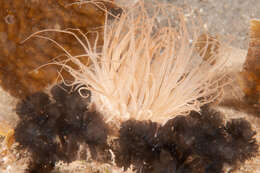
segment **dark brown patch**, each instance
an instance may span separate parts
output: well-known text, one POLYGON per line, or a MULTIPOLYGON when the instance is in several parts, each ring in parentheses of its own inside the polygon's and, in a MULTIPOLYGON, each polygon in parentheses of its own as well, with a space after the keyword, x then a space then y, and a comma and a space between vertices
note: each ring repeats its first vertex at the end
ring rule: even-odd
MULTIPOLYGON (((51 171, 57 161, 71 162, 79 158, 79 146, 87 144, 91 152, 92 158, 100 160, 96 153, 102 153, 100 154, 107 157, 108 150, 107 139, 108 127, 104 122, 101 115, 96 112, 89 112, 87 108, 90 98, 83 98, 79 95, 78 90, 75 90, 62 84, 52 88, 51 92, 55 101, 56 102, 51 102, 47 94, 40 92, 28 96, 17 105, 17 113, 20 117, 20 121, 15 129, 15 140, 24 148, 29 150, 32 155, 31 163, 27 171, 28 173, 39 172, 47 173, 51 171)), ((90 95, 90 91, 85 91, 85 93, 90 95)))
POLYGON ((118 141, 119 145, 118 149, 114 151, 116 153, 117 165, 121 167, 127 168, 132 164, 137 172, 162 173, 178 172, 187 173, 222 173, 224 164, 235 166, 237 164, 256 156, 258 148, 255 137, 255 133, 251 128, 250 123, 243 119, 234 119, 225 124, 220 114, 205 107, 202 110, 201 114, 194 112, 187 116, 178 116, 169 121, 163 126, 150 122, 130 120, 122 124, 118 141))

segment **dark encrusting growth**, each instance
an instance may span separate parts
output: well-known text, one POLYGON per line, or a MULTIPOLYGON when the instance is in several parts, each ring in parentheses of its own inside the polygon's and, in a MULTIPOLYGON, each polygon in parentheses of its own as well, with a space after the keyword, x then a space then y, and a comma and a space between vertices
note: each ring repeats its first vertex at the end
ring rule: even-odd
MULTIPOLYGON (((62 84, 54 86, 51 90, 52 99, 45 93, 39 92, 29 96, 17 105, 16 111, 20 118, 20 121, 15 130, 15 139, 24 148, 28 149, 32 156, 30 165, 27 172, 31 173, 38 172, 46 173, 51 172, 57 161, 71 162, 79 158, 79 145, 87 146, 90 149, 92 158, 98 161, 107 162, 111 161, 109 150, 110 149, 115 153, 115 160, 118 167, 129 168, 131 164, 138 173, 222 173, 224 164, 234 166, 256 156, 258 149, 255 137, 255 131, 253 131, 249 122, 243 119, 235 119, 225 122, 219 113, 206 106, 203 107, 201 113, 192 112, 187 116, 178 116, 170 120, 164 125, 149 121, 145 121, 129 120, 122 123, 119 132, 119 136, 112 141, 110 145, 107 143, 108 133, 109 129, 98 112, 88 111, 88 105, 90 101, 90 97, 84 98, 80 96, 77 89, 62 84)), ((82 94, 91 96, 89 91, 83 90, 82 94)))
MULTIPOLYGON (((51 93, 54 101, 51 101, 48 95, 42 92, 35 93, 20 102, 17 106, 16 111, 20 118, 20 121, 15 130, 15 140, 30 151, 32 156, 30 167, 28 168, 27 172, 31 173, 38 172, 46 173, 51 171, 55 165, 55 162, 62 160, 62 161, 69 162, 74 161, 78 156, 79 144, 88 144, 93 158, 95 158, 98 151, 102 152, 107 150, 107 143, 106 145, 108 129, 102 118, 102 116, 96 112, 90 112, 87 108, 90 98, 83 98, 79 95, 78 90, 74 89, 63 84, 57 85, 52 88, 51 93)), ((90 95, 90 91, 84 91, 84 95, 90 95)))
POLYGON ((251 128, 250 123, 243 119, 234 119, 226 123, 223 120, 219 113, 209 109, 208 107, 203 107, 201 113, 192 112, 187 116, 178 116, 169 121, 163 126, 150 122, 131 120, 124 122, 121 127, 118 142, 119 150, 115 150, 116 156, 116 165, 128 168, 132 163, 137 171, 137 172, 148 173, 222 173, 224 164, 235 165, 253 157, 257 154, 258 146, 254 137, 255 133, 251 128))

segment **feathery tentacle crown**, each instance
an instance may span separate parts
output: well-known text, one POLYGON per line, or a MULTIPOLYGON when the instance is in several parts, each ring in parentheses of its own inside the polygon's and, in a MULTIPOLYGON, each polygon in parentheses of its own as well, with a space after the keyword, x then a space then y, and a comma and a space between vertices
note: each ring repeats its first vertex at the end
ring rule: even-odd
MULTIPOLYGON (((125 12, 111 24, 106 24, 104 31, 104 43, 100 52, 97 51, 97 47, 85 48, 86 53, 83 56, 89 57, 91 63, 90 67, 85 66, 75 57, 71 56, 71 61, 77 65, 77 69, 71 67, 63 64, 64 68, 69 71, 75 80, 75 84, 81 84, 90 86, 86 88, 92 91, 94 104, 99 105, 98 109, 103 113, 107 121, 115 119, 124 120, 132 118, 139 120, 150 120, 158 122, 164 122, 177 115, 186 114, 192 110, 199 111, 201 106, 214 100, 218 95, 219 91, 222 87, 216 74, 223 72, 223 61, 212 64, 209 63, 219 55, 217 53, 211 57, 208 61, 203 61, 196 49, 195 43, 198 37, 198 30, 188 31, 183 16, 179 9, 175 8, 175 15, 172 20, 169 16, 161 21, 160 15, 165 16, 168 7, 161 5, 155 5, 147 10, 141 0, 132 8, 125 12)), ((206 51, 206 47, 202 51, 206 51)))
POLYGON ((106 22, 104 28, 104 43, 100 49, 96 44, 92 45, 86 36, 79 31, 80 37, 68 30, 47 30, 38 32, 32 35, 51 40, 62 48, 69 58, 70 63, 64 62, 57 62, 75 78, 74 84, 88 86, 84 89, 90 90, 93 96, 92 102, 104 116, 107 122, 111 120, 127 120, 131 118, 139 120, 150 120, 158 122, 165 122, 176 115, 187 114, 192 110, 199 111, 201 106, 214 100, 220 95, 223 83, 219 82, 225 75, 219 78, 218 74, 223 74, 225 58, 219 58, 221 52, 213 54, 207 60, 203 60, 203 56, 207 51, 208 42, 199 52, 196 46, 198 40, 199 28, 193 27, 190 31, 187 29, 185 20, 180 9, 175 8, 160 4, 150 4, 149 8, 146 8, 143 1, 138 1, 133 7, 126 10, 110 24, 106 22), (73 35, 77 39, 86 53, 82 55, 71 55, 68 51, 53 40, 38 35, 48 31, 56 31, 73 35), (90 59, 90 66, 86 66, 77 58, 85 58, 90 59), (167 15, 167 11, 175 11, 167 15), (217 56, 219 61, 215 62, 217 56))

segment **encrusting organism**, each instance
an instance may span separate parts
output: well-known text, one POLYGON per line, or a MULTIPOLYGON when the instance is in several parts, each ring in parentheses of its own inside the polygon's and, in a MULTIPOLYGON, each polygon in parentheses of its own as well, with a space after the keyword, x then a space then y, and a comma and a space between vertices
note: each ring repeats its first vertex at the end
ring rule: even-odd
POLYGON ((241 82, 241 86, 245 94, 245 99, 248 104, 253 106, 257 109, 259 110, 260 108, 260 64, 259 47, 260 41, 259 43, 260 27, 260 20, 255 19, 250 21, 250 39, 248 51, 246 61, 245 61, 243 69, 241 73, 242 78, 240 82, 241 82))
MULTIPOLYGON (((1 57, 0 62, 0 84, 2 88, 13 96, 18 98, 22 98, 37 91, 41 91, 46 87, 55 83, 56 81, 58 66, 49 66, 44 68, 36 69, 40 66, 44 65, 50 61, 62 54, 62 51, 58 48, 41 39, 32 39, 24 44, 20 44, 23 39, 34 32, 42 29, 59 28, 77 28, 87 35, 91 43, 95 42, 95 32, 102 34, 102 29, 106 18, 104 10, 97 8, 96 4, 105 9, 109 10, 109 18, 112 18, 112 15, 116 15, 120 14, 120 8, 115 5, 116 4, 109 0, 92 0, 84 1, 89 3, 82 3, 83 1, 79 1, 80 5, 76 3, 76 0, 28 0, 8 1, 0 0, 0 12, 1 16, 0 25, 0 53, 1 57), (11 22, 5 19, 12 19, 11 22)), ((70 53, 75 54, 84 53, 74 38, 67 35, 54 33, 56 34, 46 34, 57 41, 63 46, 70 49, 70 53)), ((62 73, 64 79, 69 80, 70 78, 68 74, 62 73)), ((99 36, 98 45, 102 45, 103 38, 99 36)), ((81 62, 87 65, 88 60, 85 59, 81 62)))
POLYGON ((20 118, 20 121, 15 129, 15 140, 24 148, 28 149, 32 155, 32 162, 27 172, 49 172, 55 166, 55 162, 59 161, 70 162, 76 160, 79 147, 80 144, 87 143, 94 158, 95 156, 96 150, 100 150, 105 151, 107 147, 106 143, 108 130, 106 125, 103 121, 102 116, 96 112, 88 111, 87 107, 90 99, 90 92, 83 92, 86 94, 86 98, 82 98, 79 94, 77 89, 74 89, 63 84, 54 86, 51 91, 53 102, 46 93, 38 92, 27 97, 19 103, 18 103, 16 111, 20 118))

